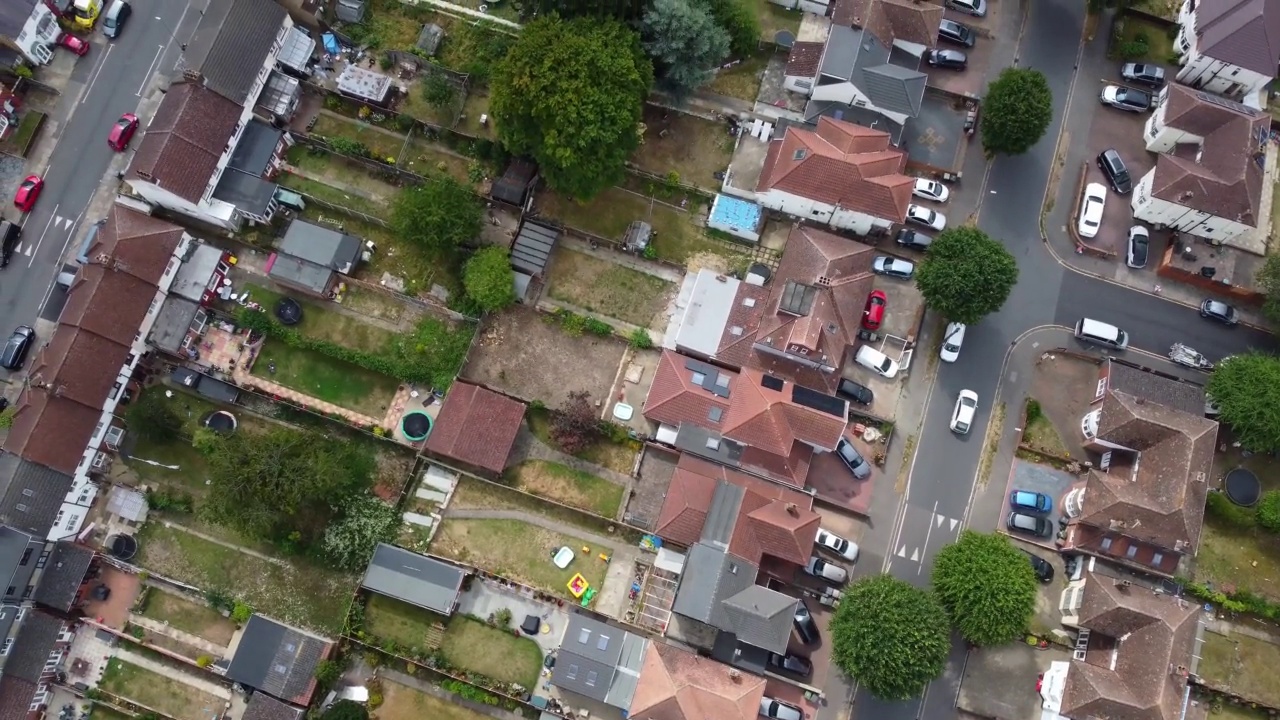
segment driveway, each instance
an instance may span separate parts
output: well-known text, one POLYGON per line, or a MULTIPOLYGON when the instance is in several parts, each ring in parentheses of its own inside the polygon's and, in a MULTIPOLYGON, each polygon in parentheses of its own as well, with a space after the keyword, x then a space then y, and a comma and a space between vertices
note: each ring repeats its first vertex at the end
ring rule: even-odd
POLYGON ((1007 720, 1040 720, 1042 700, 1036 687, 1039 676, 1055 661, 1071 661, 1070 652, 1055 645, 1045 650, 1039 650, 1024 643, 1014 642, 1000 647, 975 649, 970 652, 965 665, 959 692, 955 699, 957 707, 966 712, 980 717, 1007 720))
MULTIPOLYGON (((1108 187, 1106 206, 1102 225, 1096 238, 1086 240, 1089 244, 1117 255, 1117 261, 1123 263, 1128 228, 1139 223, 1133 219, 1131 207, 1132 194, 1120 195, 1112 190, 1097 164, 1096 156, 1108 149, 1115 149, 1125 163, 1135 186, 1155 165, 1156 155, 1145 150, 1144 125, 1150 114, 1126 112, 1097 103, 1097 111, 1093 118, 1087 140, 1089 155, 1088 182, 1096 182, 1108 187)), ((1148 265, 1152 273, 1159 260, 1154 246, 1148 265)), ((1114 80, 1098 83, 1098 92, 1106 84, 1115 84, 1114 80)), ((1068 180, 1079 176, 1069 171, 1066 176, 1068 180)), ((1088 98, 1081 97, 1080 102, 1086 102, 1088 98)))

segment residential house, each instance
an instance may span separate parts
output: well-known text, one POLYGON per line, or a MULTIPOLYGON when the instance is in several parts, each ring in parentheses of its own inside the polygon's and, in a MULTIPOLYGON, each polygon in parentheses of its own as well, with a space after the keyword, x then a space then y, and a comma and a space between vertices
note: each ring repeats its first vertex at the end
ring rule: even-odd
MULTIPOLYGON (((550 680, 551 684, 562 691, 593 700, 626 713, 632 706, 647 651, 652 642, 647 639, 580 613, 572 613, 565 631, 550 680)), ((581 704, 571 700, 569 704, 577 706, 581 704)))
POLYGON ((60 541, 53 545, 33 596, 35 603, 56 615, 70 619, 80 613, 78 606, 84 598, 89 582, 97 573, 95 551, 88 547, 68 541, 60 541))
POLYGON ((333 644, 329 641, 255 613, 246 624, 242 637, 225 672, 225 676, 233 682, 269 694, 277 699, 304 707, 309 705, 316 688, 315 670, 321 661, 328 659, 333 650, 333 644))
POLYGON ((884 231, 903 222, 910 202, 914 179, 905 174, 906 153, 891 145, 889 133, 822 116, 814 129, 789 125, 782 135, 769 143, 755 193, 745 192, 725 183, 724 192, 756 202, 764 207, 818 224, 826 225, 864 235, 876 230, 884 231))
POLYGON ((254 692, 246 703, 240 720, 302 720, 306 711, 301 708, 277 700, 264 692, 254 692))
MULTIPOLYGON (((44 540, 56 524, 61 525, 59 515, 71 511, 72 507, 64 507, 69 501, 74 506, 80 495, 71 496, 74 483, 72 475, 58 472, 43 465, 25 460, 9 452, 2 452, 0 456, 0 523, 44 540)), ((88 510, 88 503, 81 506, 85 515, 88 510)))
POLYGON ((1266 108, 1265 86, 1277 75, 1277 66, 1280 61, 1280 6, 1267 0, 1184 0, 1177 19, 1179 27, 1174 50, 1180 54, 1177 80, 1189 86, 1245 101, 1255 108, 1266 108))
POLYGON ((450 616, 457 607, 463 582, 467 575, 466 571, 457 566, 435 558, 422 555, 385 543, 380 543, 377 547, 361 583, 362 588, 427 610, 442 616, 450 616))
POLYGON ((521 402, 481 387, 463 382, 455 382, 448 392, 424 448, 428 453, 488 474, 499 475, 503 472, 518 434, 523 426, 525 407, 521 402))
POLYGON ((831 21, 834 26, 861 28, 869 32, 886 45, 891 45, 917 56, 937 46, 939 25, 944 15, 944 8, 941 3, 928 0, 835 0, 832 5, 831 21))
POLYGON ((45 0, 5 0, 0 6, 0 41, 20 51, 26 60, 35 65, 47 64, 53 57, 53 49, 63 32, 53 5, 45 0))
POLYGON ((6 606, 0 612, 4 616, 14 613, 10 620, 0 620, 0 625, 9 624, 8 633, 0 650, 0 720, 35 720, 40 717, 51 696, 51 688, 63 659, 74 636, 68 622, 38 609, 6 606))
POLYGON ((789 62, 785 72, 784 87, 808 95, 814 103, 840 103, 875 111, 899 124, 919 115, 928 76, 919 69, 924 46, 908 43, 917 53, 900 47, 892 38, 882 39, 869 29, 859 29, 832 24, 815 75, 806 74, 813 68, 813 47, 804 42, 799 50, 793 49, 794 63, 789 62))
POLYGON ((1182 720, 1190 690, 1188 679, 1196 673, 1203 630, 1200 604, 1110 573, 1092 558, 1078 579, 1071 580, 1061 597, 1062 625, 1078 630, 1072 661, 1054 662, 1043 678, 1043 686, 1055 688, 1051 693, 1059 715, 1076 720, 1095 718, 1125 718, 1133 720, 1182 720))
POLYGON ((322 297, 333 297, 342 278, 351 275, 360 262, 365 248, 360 239, 343 232, 294 218, 290 223, 274 254, 268 258, 266 268, 268 277, 285 286, 322 297))
POLYGON ((763 677, 747 674, 713 660, 695 655, 672 645, 656 641, 648 643, 638 681, 627 717, 661 720, 703 720, 708 717, 720 720, 756 720, 766 683, 763 677))
POLYGON ((1240 241, 1260 231, 1263 237, 1270 232, 1270 219, 1261 211, 1265 163, 1271 119, 1268 114, 1206 92, 1171 83, 1161 91, 1156 110, 1145 124, 1146 149, 1160 154, 1155 165, 1136 185, 1130 202, 1135 218, 1154 225, 1168 227, 1218 243, 1240 241))
POLYGON ((1217 422, 1203 417, 1204 397, 1197 387, 1113 361, 1102 365, 1096 408, 1083 416, 1081 424, 1086 449, 1098 456, 1093 468, 1063 498, 1063 508, 1070 520, 1063 547, 1164 576, 1174 576, 1183 557, 1194 556, 1198 548, 1217 433, 1217 422))
POLYGON ((745 645, 769 652, 786 653, 798 599, 758 584, 771 579, 788 583, 811 556, 821 517, 813 509, 811 495, 729 469, 682 453, 653 532, 667 541, 690 547, 672 608, 677 615, 711 626, 728 638, 716 644, 734 647, 745 645))
POLYGON ((296 110, 301 94, 300 82, 296 76, 304 76, 306 63, 315 52, 316 41, 301 28, 297 28, 284 7, 271 0, 212 0, 204 12, 183 56, 184 74, 236 104, 242 111, 238 120, 242 128, 257 110, 264 118, 289 120, 296 110))
POLYGON ((191 359, 198 357, 198 345, 210 322, 209 307, 230 288, 229 273, 235 260, 231 254, 207 243, 193 242, 188 245, 158 316, 147 338, 147 344, 154 349, 176 357, 191 359))

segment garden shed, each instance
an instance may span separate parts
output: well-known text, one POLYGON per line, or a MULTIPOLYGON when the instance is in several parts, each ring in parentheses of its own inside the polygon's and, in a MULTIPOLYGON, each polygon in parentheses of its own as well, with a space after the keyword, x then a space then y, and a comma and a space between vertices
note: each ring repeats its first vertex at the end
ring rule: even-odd
POLYGON ((429 23, 424 25, 419 35, 415 46, 429 56, 434 57, 437 53, 445 35, 444 29, 435 23, 429 23))
POLYGON ((458 566, 381 542, 377 548, 362 580, 361 587, 376 593, 449 617, 456 608, 466 572, 458 566))

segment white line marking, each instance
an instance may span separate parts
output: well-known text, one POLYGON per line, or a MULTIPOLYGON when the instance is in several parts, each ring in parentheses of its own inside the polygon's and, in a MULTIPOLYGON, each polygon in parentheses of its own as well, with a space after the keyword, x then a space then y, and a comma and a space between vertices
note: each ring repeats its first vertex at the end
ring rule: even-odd
POLYGON ((956 519, 950 519, 950 529, 953 533, 956 529, 956 528, 960 521, 956 519))
POLYGON ((30 257, 32 254, 32 245, 26 245, 23 247, 21 247, 21 253, 25 256, 30 257))
POLYGON ((146 87, 160 58, 160 56, 164 49, 165 45, 158 45, 157 52, 152 60, 136 94, 137 97, 141 97, 143 91, 146 87))
POLYGON ((85 90, 80 100, 79 104, 83 105, 88 98, 92 87, 98 78, 102 70, 105 66, 107 59, 115 45, 111 43, 105 52, 101 54, 101 59, 98 63, 86 84, 85 90))
POLYGON ((897 552, 897 556, 905 558, 906 557, 906 548, 904 544, 897 552))
MULTIPOLYGON (((926 537, 924 543, 925 553, 927 550, 933 528, 933 524, 931 523, 927 526, 926 537)), ((917 571, 918 576, 923 572, 923 564, 921 561, 917 571)), ((938 507, 938 502, 935 501, 933 508, 933 515, 937 515, 936 511, 938 507)), ((912 560, 915 560, 914 555, 912 560)))
MULTIPOLYGON (((40 236, 33 251, 33 255, 28 265, 29 269, 33 264, 36 256, 42 243, 44 238, 55 219, 56 215, 51 215, 51 216, 40 236)), ((59 205, 55 205, 53 212, 56 214, 59 205)))
POLYGON ((918 563, 920 562, 920 552, 919 548, 915 548, 912 553, 910 557, 911 561, 918 563))
MULTIPOLYGON (((921 449, 921 444, 918 438, 909 463, 907 480, 894 525, 890 547, 896 544, 900 541, 905 519, 914 471, 914 465, 921 449)), ((936 385, 938 374, 936 370, 932 375, 926 391, 926 400, 922 410, 921 421, 918 430, 918 434, 922 435, 924 431, 924 424, 933 396, 933 390, 936 385)), ((888 573, 893 557, 886 557, 883 564, 882 571, 888 573)))
POLYGON ((936 525, 939 529, 946 520, 946 517, 940 514, 935 514, 935 519, 936 525))
POLYGON ((66 257, 67 248, 75 234, 75 229, 84 215, 85 211, 83 209, 72 223, 72 230, 68 234, 63 246, 59 254, 59 262, 62 262, 66 257))

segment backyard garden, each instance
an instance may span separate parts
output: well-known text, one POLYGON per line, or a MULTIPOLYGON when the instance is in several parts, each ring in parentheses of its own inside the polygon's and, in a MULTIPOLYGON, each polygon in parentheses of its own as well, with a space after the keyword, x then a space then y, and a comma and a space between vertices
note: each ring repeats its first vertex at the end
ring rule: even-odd
POLYGON ((113 695, 128 700, 176 720, 215 720, 222 715, 226 700, 209 694, 181 681, 179 671, 163 675, 119 659, 110 659, 97 688, 113 695))
POLYGON ((709 192, 717 192, 722 184, 713 173, 726 170, 731 161, 735 145, 735 137, 729 133, 727 125, 652 105, 645 105, 643 119, 645 126, 644 141, 631 160, 640 169, 661 177, 674 173, 681 182, 699 187, 709 192))
POLYGON ((517 489, 546 498, 608 518, 616 518, 620 509, 625 489, 622 485, 560 463, 542 460, 528 460, 507 470, 506 481, 517 489))
MULTIPOLYGON (((1280 605, 1280 534, 1269 531, 1258 523, 1257 512, 1251 508, 1242 508, 1231 503, 1224 493, 1212 493, 1206 506, 1205 519, 1193 575, 1195 582, 1257 594, 1272 604, 1280 605)), ((1214 477, 1224 477, 1229 470, 1242 467, 1252 471, 1261 482, 1261 492, 1280 490, 1280 462, 1265 454, 1244 455, 1238 448, 1231 447, 1228 437, 1220 436, 1219 442, 1228 446, 1228 452, 1215 454, 1214 477)), ((1230 430, 1223 429, 1219 431, 1224 435, 1230 430)))
POLYGON ((236 629, 235 623, 207 605, 152 586, 147 592, 140 613, 144 617, 166 624, 176 629, 222 646, 229 645, 236 629))
POLYGON ((676 288, 674 284, 659 277, 594 256, 572 250, 560 244, 553 252, 550 266, 547 293, 551 299, 567 303, 587 311, 619 320, 641 328, 649 328, 659 320, 676 288))
POLYGON ((1275 681, 1275 668, 1280 667, 1280 645, 1240 633, 1234 633, 1229 637, 1212 631, 1204 632, 1204 641, 1201 647, 1197 674, 1212 688, 1227 691, 1244 699, 1268 707, 1280 707, 1280 688, 1275 681))
POLYGON ((377 710, 378 720, 422 720, 427 717, 433 720, 491 720, 491 716, 474 711, 465 706, 396 682, 388 678, 382 682, 383 703, 377 710))

